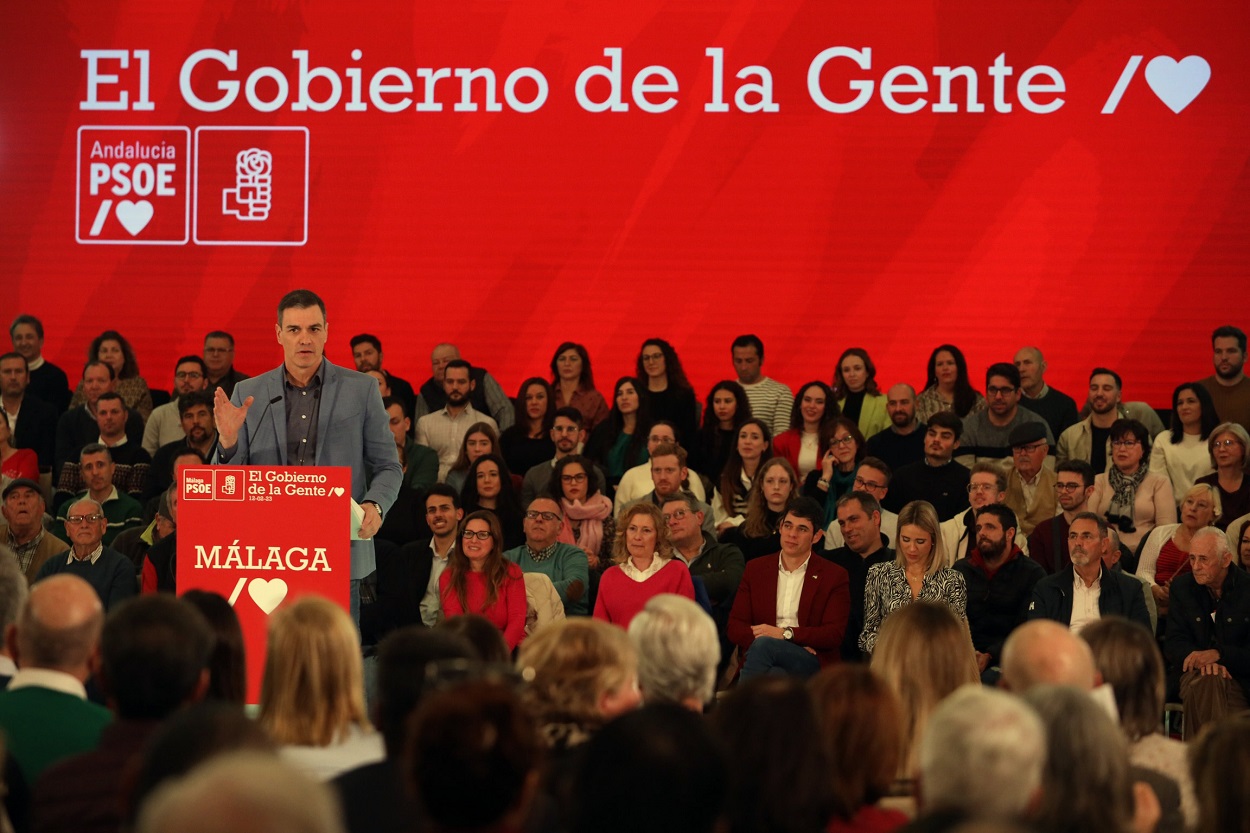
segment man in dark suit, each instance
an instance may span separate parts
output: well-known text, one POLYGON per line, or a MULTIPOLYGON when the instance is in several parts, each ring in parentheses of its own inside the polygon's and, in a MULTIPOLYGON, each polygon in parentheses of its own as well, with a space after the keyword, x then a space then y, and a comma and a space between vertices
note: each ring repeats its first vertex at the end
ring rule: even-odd
POLYGON ((277 339, 284 349, 284 362, 278 368, 238 383, 230 399, 219 387, 215 394, 215 419, 220 440, 214 462, 222 464, 348 466, 352 473, 352 497, 364 509, 357 540, 351 542, 350 595, 353 620, 359 622, 359 582, 376 568, 372 538, 397 496, 403 473, 375 379, 334 365, 323 357, 328 328, 323 300, 309 290, 295 290, 284 295, 278 305, 277 339), (260 401, 259 413, 251 408, 260 401))
POLYGON ((35 452, 41 469, 49 469, 53 463, 55 449, 57 413, 54 408, 29 391, 30 377, 27 367, 27 360, 19 353, 14 352, 0 355, 0 398, 12 430, 12 445, 16 448, 30 449, 35 452))
POLYGON ((814 499, 802 497, 789 502, 779 524, 781 550, 775 562, 770 556, 748 562, 730 614, 729 637, 738 647, 742 660, 741 679, 768 673, 785 673, 809 677, 837 659, 850 612, 849 577, 844 568, 814 554, 811 548, 822 536, 823 509, 814 499))

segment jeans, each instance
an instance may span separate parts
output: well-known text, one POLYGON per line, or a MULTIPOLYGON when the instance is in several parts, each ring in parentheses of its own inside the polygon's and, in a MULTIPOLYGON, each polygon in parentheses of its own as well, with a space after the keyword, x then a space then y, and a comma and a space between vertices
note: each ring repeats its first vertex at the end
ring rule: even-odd
POLYGON ((783 674, 804 677, 810 677, 819 672, 821 667, 818 658, 803 647, 786 640, 769 637, 757 637, 748 650, 740 676, 740 680, 744 681, 756 676, 766 674, 783 674))

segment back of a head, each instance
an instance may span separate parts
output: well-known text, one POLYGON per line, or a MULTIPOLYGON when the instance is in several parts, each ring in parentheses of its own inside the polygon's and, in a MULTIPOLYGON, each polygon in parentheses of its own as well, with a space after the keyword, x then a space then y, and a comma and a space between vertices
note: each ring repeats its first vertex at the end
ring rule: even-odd
POLYGON ((1049 620, 1040 619, 1028 621, 1016 628, 1005 642, 1002 657, 1002 686, 1020 694, 1038 685, 1066 685, 1088 691, 1094 688, 1097 682, 1093 657, 1088 645, 1063 624, 1049 620))
POLYGON ((919 745, 918 765, 924 812, 956 811, 969 817, 998 821, 1025 818, 1041 787, 1046 751, 1046 736, 1042 720, 1021 700, 1011 694, 971 684, 953 693, 934 711, 919 745))
POLYGON ((1241 712, 1205 726, 1190 750, 1190 761, 1199 812, 1198 833, 1250 833, 1250 713, 1241 712))
POLYGON ((246 699, 247 690, 245 646, 241 625, 235 611, 227 599, 215 592, 199 590, 188 590, 180 598, 197 609, 205 618, 214 633, 214 643, 210 660, 210 683, 206 697, 242 705, 246 699))
POLYGON ((714 739, 703 718, 673 703, 656 703, 621 717, 608 724, 588 745, 574 786, 572 833, 711 833, 724 816, 727 770, 724 751, 714 739), (641 786, 633 775, 643 775, 641 786), (604 777, 604 773, 617 773, 621 776, 604 777))
POLYGON ((137 833, 344 833, 341 811, 330 788, 314 780, 269 754, 249 751, 226 754, 214 759, 184 778, 161 787, 146 804, 140 815, 137 833))
POLYGON ((426 692, 427 669, 430 663, 442 660, 473 659, 477 656, 469 642, 456 634, 414 625, 395 630, 382 640, 378 648, 378 660, 376 720, 377 728, 382 732, 389 757, 396 757, 403 749, 407 721, 426 692))
POLYGON ((595 619, 579 617, 555 622, 541 629, 523 642, 515 665, 527 684, 523 696, 539 724, 570 722, 594 728, 605 720, 598 707, 604 694, 634 683, 637 671, 637 655, 625 632, 620 628, 595 619))
POLYGON ((501 631, 487 618, 479 614, 470 613, 445 619, 437 625, 436 629, 465 639, 473 648, 476 659, 488 663, 508 663, 510 659, 510 651, 501 631))
POLYGON ((1134 798, 1129 766, 1127 742, 1109 715, 1085 692, 1069 686, 1039 685, 1024 693, 1023 698, 1040 716, 1046 731, 1047 751, 1042 785, 1044 799, 1039 805, 1035 820, 1040 828, 1049 831, 1106 831, 1110 833, 1125 833, 1130 827, 1134 811, 1134 798))
POLYGON ((429 694, 411 719, 405 755, 410 791, 416 796, 424 817, 433 829, 441 831, 482 830, 497 826, 518 827, 536 783, 541 750, 534 724, 511 688, 488 680, 477 680, 429 694))
POLYGON ((651 598, 630 623, 628 633, 638 652, 638 676, 644 699, 649 703, 665 701, 701 707, 714 697, 716 670, 721 651, 715 622, 696 602, 674 594, 662 594, 651 598))
POLYGON ((62 574, 43 579, 32 588, 17 620, 17 643, 22 667, 51 669, 86 676, 88 661, 97 648, 104 622, 104 610, 98 595, 88 582, 76 575, 62 574))
POLYGON ((130 719, 162 719, 201 693, 207 682, 207 667, 213 644, 213 634, 203 616, 188 604, 168 594, 152 594, 129 599, 111 611, 104 625, 101 641, 103 685, 119 716, 130 719))
POLYGON ((1085 625, 1080 636, 1090 647, 1097 669, 1105 683, 1111 685, 1122 728, 1132 741, 1161 730, 1159 716, 1163 712, 1166 690, 1164 662, 1154 634, 1142 625, 1118 616, 1108 616, 1085 625))

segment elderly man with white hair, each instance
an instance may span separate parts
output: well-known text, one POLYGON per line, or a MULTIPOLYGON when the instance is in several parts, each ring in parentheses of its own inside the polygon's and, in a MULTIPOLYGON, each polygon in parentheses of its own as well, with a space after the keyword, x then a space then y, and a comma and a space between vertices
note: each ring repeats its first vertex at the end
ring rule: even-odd
POLYGON ((646 703, 673 702, 698 712, 714 698, 717 666, 720 659, 720 642, 714 621, 698 604, 687 598, 673 594, 660 594, 649 600, 641 612, 629 623, 628 634, 639 655, 638 670, 639 685, 646 703))

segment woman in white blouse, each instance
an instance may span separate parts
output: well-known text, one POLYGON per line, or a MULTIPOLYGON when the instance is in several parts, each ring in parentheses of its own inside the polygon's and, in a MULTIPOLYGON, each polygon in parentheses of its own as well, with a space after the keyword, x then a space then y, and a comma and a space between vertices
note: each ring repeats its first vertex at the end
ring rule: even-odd
POLYGON ((1220 423, 1209 393, 1199 383, 1183 383, 1174 390, 1172 411, 1169 429, 1156 435, 1149 465, 1149 471, 1168 477, 1175 497, 1180 500, 1200 477, 1214 472, 1207 443, 1211 431, 1220 423))

